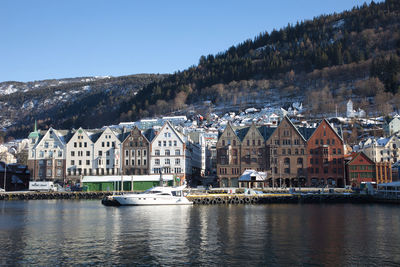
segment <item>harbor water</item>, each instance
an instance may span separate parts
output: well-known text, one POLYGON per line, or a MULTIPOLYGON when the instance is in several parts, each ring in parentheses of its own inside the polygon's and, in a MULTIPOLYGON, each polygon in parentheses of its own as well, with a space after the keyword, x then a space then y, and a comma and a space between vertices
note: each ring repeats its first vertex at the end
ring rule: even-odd
POLYGON ((29 201, 0 201, 0 266, 14 265, 33 266, 109 265, 118 266, 179 266, 183 265, 218 266, 224 265, 231 266, 275 266, 295 265, 306 266, 378 266, 400 266, 400 205, 366 204, 280 204, 258 205, 170 206, 164 207, 150 206, 108 207, 101 205, 99 200, 31 200, 29 201))

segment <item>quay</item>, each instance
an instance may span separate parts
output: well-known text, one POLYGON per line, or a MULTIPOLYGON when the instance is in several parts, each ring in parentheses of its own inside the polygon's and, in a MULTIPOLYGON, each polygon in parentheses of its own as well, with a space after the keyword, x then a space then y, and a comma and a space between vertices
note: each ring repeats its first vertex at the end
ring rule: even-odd
MULTIPOLYGON (((233 204, 268 204, 279 203, 286 204, 331 203, 389 203, 400 204, 400 199, 385 199, 375 196, 364 194, 340 193, 320 193, 316 192, 310 193, 288 193, 283 192, 279 193, 268 193, 248 195, 241 193, 235 193, 231 194, 223 193, 216 193, 190 194, 186 197, 196 205, 215 205, 220 204, 224 205, 233 204)), ((95 200, 102 200, 102 203, 107 206, 118 206, 116 202, 112 199, 113 192, 13 192, 11 193, 0 193, 0 201, 25 200, 53 200, 57 199, 64 200, 76 200, 80 199, 95 200)))

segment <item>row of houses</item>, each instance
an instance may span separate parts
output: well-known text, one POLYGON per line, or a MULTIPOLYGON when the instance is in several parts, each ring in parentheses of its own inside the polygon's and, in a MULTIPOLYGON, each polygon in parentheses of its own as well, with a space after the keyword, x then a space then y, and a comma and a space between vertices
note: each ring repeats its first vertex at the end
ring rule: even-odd
POLYGON ((193 142, 189 137, 176 130, 168 120, 161 128, 151 128, 144 130, 134 127, 130 129, 124 128, 113 129, 109 127, 99 130, 87 130, 80 128, 76 130, 58 130, 51 128, 45 131, 38 131, 36 125, 34 131, 29 134, 28 166, 33 180, 51 180, 61 183, 68 181, 78 181, 82 176, 125 175, 144 175, 165 173, 173 175, 180 183, 204 172, 202 161, 205 157, 200 143, 193 142))
MULTIPOLYGON (((296 186, 332 186, 343 187, 350 184, 347 165, 355 155, 348 155, 347 147, 344 142, 341 130, 336 128, 325 119, 320 122, 316 127, 296 127, 286 115, 276 127, 258 126, 254 124, 244 127, 228 125, 219 137, 217 144, 217 174, 220 186, 239 186, 239 177, 247 170, 253 170, 267 174, 265 181, 261 182, 256 186, 285 186, 289 187, 296 186)), ((387 181, 392 177, 387 173, 391 172, 389 163, 383 164, 373 168, 375 181, 387 181)))

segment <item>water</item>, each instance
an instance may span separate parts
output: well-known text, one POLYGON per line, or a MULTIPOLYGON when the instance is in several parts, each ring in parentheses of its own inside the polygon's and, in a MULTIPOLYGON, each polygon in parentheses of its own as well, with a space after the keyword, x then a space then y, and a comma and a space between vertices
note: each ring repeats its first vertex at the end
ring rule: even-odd
POLYGON ((35 201, 0 201, 0 265, 49 266, 92 265, 122 265, 157 266, 161 265, 174 266, 189 265, 212 266, 230 265, 235 266, 285 265, 316 266, 324 265, 335 266, 374 266, 400 266, 400 207, 395 205, 354 205, 350 204, 320 205, 315 204, 301 205, 294 204, 260 205, 138 207, 106 207, 101 205, 99 201, 77 200, 37 200, 35 201))

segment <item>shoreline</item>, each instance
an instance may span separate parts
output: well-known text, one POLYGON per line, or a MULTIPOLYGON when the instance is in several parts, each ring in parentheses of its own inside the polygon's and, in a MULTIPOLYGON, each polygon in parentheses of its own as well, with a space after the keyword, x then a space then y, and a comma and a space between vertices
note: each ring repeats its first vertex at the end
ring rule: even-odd
MULTIPOLYGON (((392 204, 400 204, 400 199, 392 199, 375 196, 360 194, 343 194, 333 193, 317 194, 319 193, 310 194, 266 193, 268 194, 247 195, 243 194, 213 194, 189 195, 186 197, 196 205, 235 204, 272 204, 276 203, 287 204, 303 204, 318 203, 322 204, 327 203, 342 203, 365 204, 375 203, 392 204)), ((94 200, 101 200, 113 194, 113 192, 12 192, 8 193, 0 193, 0 201, 27 200, 77 200, 81 199, 94 200)), ((109 204, 112 206, 113 202, 109 204)))

